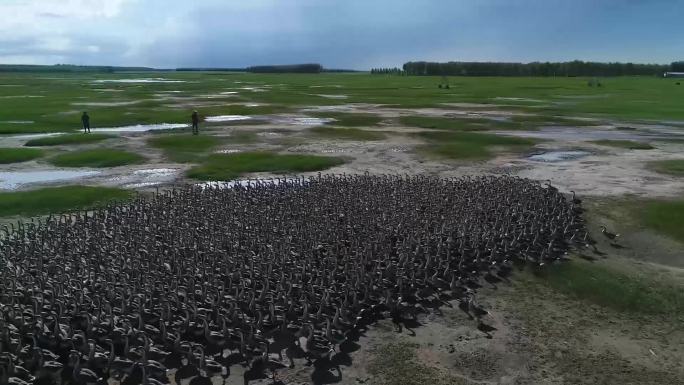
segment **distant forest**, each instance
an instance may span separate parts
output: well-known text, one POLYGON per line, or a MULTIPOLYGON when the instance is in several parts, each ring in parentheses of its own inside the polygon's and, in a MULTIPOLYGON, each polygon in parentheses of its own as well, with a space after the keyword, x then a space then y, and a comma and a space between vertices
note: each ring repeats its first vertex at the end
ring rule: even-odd
POLYGON ((104 73, 127 72, 175 71, 180 72, 241 72, 264 73, 319 73, 324 72, 328 73, 357 72, 359 71, 343 69, 326 69, 320 64, 269 65, 240 68, 217 67, 195 68, 160 69, 145 67, 128 67, 106 66, 89 66, 67 65, 63 64, 55 65, 6 65, 0 64, 0 72, 43 72, 66 73, 104 73))
POLYGON ((61 64, 55 65, 12 65, 0 64, 0 72, 43 72, 66 73, 103 73, 128 72, 161 71, 157 69, 145 67, 127 67, 105 66, 85 66, 61 64))
POLYGON ((370 71, 374 74, 395 74, 445 76, 568 76, 614 76, 637 75, 662 76, 664 72, 673 71, 684 71, 684 62, 675 62, 669 65, 655 64, 613 63, 587 62, 577 60, 569 62, 543 62, 521 63, 487 62, 450 62, 444 63, 419 61, 405 63, 402 69, 394 68, 375 68, 370 71))
POLYGON ((253 66, 246 69, 247 72, 256 73, 320 73, 323 71, 323 67, 319 64, 298 64, 294 65, 275 65, 253 66))

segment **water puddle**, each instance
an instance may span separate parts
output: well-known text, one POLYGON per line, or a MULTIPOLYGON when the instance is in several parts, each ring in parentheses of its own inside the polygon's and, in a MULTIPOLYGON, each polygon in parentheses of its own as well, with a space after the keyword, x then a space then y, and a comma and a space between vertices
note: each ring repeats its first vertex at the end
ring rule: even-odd
POLYGON ((253 118, 249 116, 239 115, 220 115, 218 116, 209 116, 205 118, 206 123, 207 122, 221 122, 240 121, 252 119, 253 118))
POLYGON ((241 87, 240 89, 253 92, 265 92, 269 90, 263 89, 265 88, 253 87, 241 87))
POLYGON ((539 162, 558 162, 574 160, 591 155, 591 153, 587 151, 579 150, 571 150, 563 151, 560 150, 556 151, 550 151, 532 155, 527 158, 531 160, 539 162))
POLYGON ((171 129, 186 128, 190 126, 188 124, 172 123, 162 123, 158 124, 140 125, 124 126, 120 127, 98 128, 93 128, 92 131, 95 132, 144 132, 158 130, 169 130, 171 129))
POLYGON ((227 91, 219 93, 219 95, 236 95, 240 93, 236 91, 227 91))
POLYGON ((322 125, 336 121, 332 118, 305 117, 277 117, 273 119, 273 123, 280 124, 286 124, 300 126, 317 126, 322 125))
POLYGON ((494 100, 510 101, 525 102, 540 103, 544 103, 547 101, 536 99, 527 98, 519 97, 495 97, 494 100))
POLYGON ((220 150, 215 153, 225 154, 229 154, 238 153, 242 152, 242 150, 236 149, 223 149, 225 150, 220 150))
POLYGON ((26 120, 9 120, 5 121, 0 121, 0 123, 7 124, 32 124, 36 123, 34 121, 26 120))
POLYGON ((117 176, 109 179, 126 188, 142 188, 156 186, 166 183, 173 183, 179 174, 179 169, 163 168, 155 168, 153 169, 144 169, 136 170, 129 174, 117 176))
POLYGON ((99 84, 106 83, 184 83, 187 81, 179 80, 174 80, 163 78, 140 78, 136 79, 101 79, 93 81, 93 83, 101 83, 99 84))
POLYGON ((347 95, 342 95, 324 94, 316 94, 316 96, 317 96, 329 99, 347 99, 350 97, 347 95))
POLYGON ((0 96, 0 98, 4 99, 21 98, 43 98, 46 96, 40 95, 8 95, 4 96, 0 96))
POLYGON ((25 140, 56 136, 64 134, 62 133, 37 133, 35 134, 28 134, 14 135, 6 137, 6 138, 17 139, 27 139, 25 140))
POLYGON ((272 132, 261 132, 257 133, 257 136, 264 137, 282 137, 283 135, 282 133, 272 132))
POLYGON ((33 171, 4 171, 0 172, 0 189, 13 190, 30 184, 41 183, 47 183, 80 179, 97 175, 101 173, 100 171, 82 170, 35 170, 33 171))

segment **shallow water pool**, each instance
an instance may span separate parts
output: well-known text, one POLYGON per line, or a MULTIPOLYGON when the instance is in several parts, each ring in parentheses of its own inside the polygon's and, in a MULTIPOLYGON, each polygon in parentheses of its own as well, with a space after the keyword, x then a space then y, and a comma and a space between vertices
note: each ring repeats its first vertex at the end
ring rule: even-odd
POLYGON ((23 187, 23 186, 38 183, 46 183, 79 179, 94 176, 100 174, 100 171, 88 170, 34 170, 32 171, 0 171, 0 189, 11 190, 23 187))
POLYGON ((579 150, 568 150, 566 151, 560 150, 556 151, 549 151, 529 156, 528 159, 535 161, 542 162, 558 162, 574 160, 591 155, 591 153, 587 151, 579 150))
POLYGON ((162 123, 158 124, 138 125, 116 127, 92 128, 92 132, 144 132, 158 130, 162 130, 184 128, 189 127, 189 124, 171 123, 162 123))
POLYGON ((218 116, 209 116, 205 118, 206 123, 207 122, 220 122, 239 121, 252 119, 253 118, 249 116, 239 115, 220 115, 218 116))

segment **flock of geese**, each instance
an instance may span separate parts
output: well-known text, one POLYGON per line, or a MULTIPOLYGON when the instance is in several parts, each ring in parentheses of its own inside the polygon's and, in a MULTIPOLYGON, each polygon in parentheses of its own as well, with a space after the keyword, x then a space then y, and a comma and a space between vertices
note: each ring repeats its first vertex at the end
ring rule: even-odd
POLYGON ((226 381, 241 372, 245 385, 257 378, 276 378, 279 369, 301 363, 320 365, 348 348, 368 326, 385 317, 398 327, 455 299, 485 334, 493 330, 479 319, 488 312, 476 302, 475 289, 505 280, 517 263, 549 264, 563 257, 571 247, 590 243, 577 198, 568 199, 552 186, 516 177, 470 177, 453 179, 419 176, 321 175, 310 178, 280 179, 227 186, 186 186, 91 211, 52 216, 4 227, 0 232, 0 384, 102 384, 113 381, 128 384, 188 383, 195 385, 226 381))

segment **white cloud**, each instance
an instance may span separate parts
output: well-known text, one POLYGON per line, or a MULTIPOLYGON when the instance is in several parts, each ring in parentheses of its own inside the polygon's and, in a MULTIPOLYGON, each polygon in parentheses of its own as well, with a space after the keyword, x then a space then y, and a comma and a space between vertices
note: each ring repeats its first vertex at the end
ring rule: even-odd
POLYGON ((102 50, 98 38, 112 32, 103 27, 107 23, 115 23, 129 5, 138 0, 0 0, 0 14, 7 16, 0 25, 0 44, 3 62, 18 62, 50 64, 56 60, 79 61, 78 54, 95 55, 102 50))

